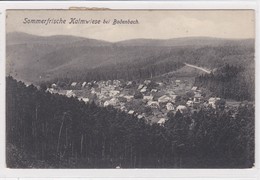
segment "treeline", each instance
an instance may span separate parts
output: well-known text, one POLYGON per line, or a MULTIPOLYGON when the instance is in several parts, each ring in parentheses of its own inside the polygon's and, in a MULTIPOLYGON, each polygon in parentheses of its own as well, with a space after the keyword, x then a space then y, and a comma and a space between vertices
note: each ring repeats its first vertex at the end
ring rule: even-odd
POLYGON ((60 95, 47 93, 31 85, 26 87, 22 82, 18 82, 11 77, 7 77, 6 82, 6 120, 7 166, 11 168, 114 168, 118 166, 122 168, 241 168, 248 168, 254 166, 254 107, 249 105, 241 106, 237 109, 227 111, 210 109, 204 109, 196 113, 182 115, 179 111, 175 114, 168 113, 169 119, 164 126, 146 123, 144 119, 140 120, 133 116, 110 107, 103 108, 92 104, 87 104, 74 98, 70 98, 60 95))
POLYGON ((150 78, 167 73, 171 71, 174 71, 184 66, 185 65, 181 62, 169 61, 159 61, 155 58, 154 57, 142 61, 140 62, 136 61, 132 63, 122 63, 115 65, 111 65, 103 67, 97 68, 86 73, 83 78, 84 79, 92 80, 93 75, 94 76, 94 80, 110 80, 119 79, 130 80, 143 79, 150 78))
POLYGON ((226 65, 218 69, 213 73, 209 74, 203 74, 195 78, 195 84, 196 86, 208 88, 213 94, 213 96, 218 96, 222 98, 229 99, 233 99, 238 101, 242 101, 246 100, 250 101, 254 101, 254 77, 252 72, 245 71, 244 67, 238 66, 234 66, 227 64, 226 65))
MULTIPOLYGON (((150 58, 138 61, 108 65, 99 67, 93 69, 77 70, 72 70, 68 72, 61 73, 58 77, 50 80, 51 83, 56 82, 62 82, 67 84, 74 81, 81 82, 87 81, 87 82, 91 81, 110 80, 137 80, 151 78, 176 70, 184 66, 183 62, 177 61, 168 60, 164 61, 160 61, 155 57, 150 57, 150 58)), ((160 57, 161 59, 166 57, 160 57)))

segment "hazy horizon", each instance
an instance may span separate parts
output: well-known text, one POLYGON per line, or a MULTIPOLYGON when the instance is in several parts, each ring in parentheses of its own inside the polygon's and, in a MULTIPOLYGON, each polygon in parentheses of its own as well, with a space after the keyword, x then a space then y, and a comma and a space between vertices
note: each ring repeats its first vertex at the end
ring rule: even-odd
POLYGON ((117 43, 126 41, 137 40, 147 40, 162 41, 167 40, 184 39, 208 39, 225 40, 237 41, 242 40, 255 40, 255 37, 249 38, 222 38, 206 36, 188 36, 182 37, 170 38, 164 39, 146 38, 140 38, 128 39, 116 41, 111 41, 100 39, 88 38, 88 37, 72 35, 57 34, 53 35, 43 35, 31 34, 24 32, 20 32, 16 31, 14 32, 9 32, 5 33, 8 35, 12 34, 19 33, 25 34, 31 36, 36 36, 45 38, 57 36, 62 36, 73 37, 77 38, 90 39, 95 40, 102 41, 110 43, 117 43))

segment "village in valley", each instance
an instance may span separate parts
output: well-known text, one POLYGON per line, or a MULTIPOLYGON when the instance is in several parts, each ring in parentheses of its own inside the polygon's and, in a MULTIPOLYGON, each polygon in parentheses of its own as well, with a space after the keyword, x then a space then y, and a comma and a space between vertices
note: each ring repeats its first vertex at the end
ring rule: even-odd
POLYGON ((163 125, 168 119, 169 112, 174 114, 178 111, 183 114, 191 112, 198 111, 202 108, 206 108, 210 107, 216 109, 218 105, 225 107, 225 101, 217 97, 210 96, 207 90, 198 88, 197 86, 194 86, 194 82, 186 78, 173 78, 166 81, 159 81, 147 79, 139 82, 133 81, 114 80, 83 82, 73 82, 66 86, 63 86, 56 83, 51 84, 47 91, 51 93, 56 93, 70 97, 75 97, 86 103, 91 103, 93 102, 99 106, 104 107, 112 106, 131 115, 135 116, 139 119, 143 119, 148 123, 156 123, 163 125))

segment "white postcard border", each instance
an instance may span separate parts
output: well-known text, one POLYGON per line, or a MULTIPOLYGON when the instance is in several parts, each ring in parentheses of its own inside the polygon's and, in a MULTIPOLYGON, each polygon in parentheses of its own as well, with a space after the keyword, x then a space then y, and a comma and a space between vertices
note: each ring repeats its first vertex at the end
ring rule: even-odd
POLYGON ((259 139, 259 125, 260 111, 259 107, 260 98, 259 94, 260 90, 260 72, 257 71, 260 69, 259 54, 259 36, 257 32, 259 32, 259 2, 257 0, 253 1, 207 1, 186 1, 182 2, 164 1, 127 1, 123 2, 109 1, 77 1, 72 2, 70 1, 58 1, 54 2, 48 1, 42 1, 34 2, 30 1, 24 2, 18 2, 14 1, 10 2, 0 2, 0 82, 0 94, 2 98, 0 98, 0 177, 22 177, 26 178, 47 177, 77 177, 100 178, 171 178, 173 177, 178 178, 233 178, 238 179, 245 178, 256 179, 260 178, 259 165, 259 139), (255 136, 256 144, 256 159, 255 168, 249 169, 83 169, 9 169, 5 167, 5 9, 68 9, 71 7, 89 8, 94 7, 98 8, 121 9, 201 9, 254 9, 256 16, 255 20, 256 24, 256 55, 255 62, 256 74, 255 78, 256 82, 256 96, 255 100, 256 110, 256 116, 255 120, 256 124, 256 132, 255 136))

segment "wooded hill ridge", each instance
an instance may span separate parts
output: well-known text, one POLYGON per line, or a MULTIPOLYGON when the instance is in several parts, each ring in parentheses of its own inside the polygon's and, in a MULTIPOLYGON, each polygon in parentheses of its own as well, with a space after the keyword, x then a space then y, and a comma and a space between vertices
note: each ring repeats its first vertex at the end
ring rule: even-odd
POLYGON ((148 39, 135 39, 116 42, 110 42, 80 37, 61 35, 44 37, 42 36, 37 36, 19 32, 7 33, 7 74, 13 76, 17 79, 33 83, 54 78, 64 77, 74 79, 84 79, 95 71, 100 74, 94 74, 94 80, 104 80, 104 77, 113 78, 133 79, 138 78, 147 78, 152 76, 167 73, 183 66, 179 65, 185 62, 198 65, 202 65, 212 69, 221 66, 225 63, 243 65, 250 73, 254 67, 254 39, 235 40, 233 39, 223 39, 204 37, 191 37, 170 39, 166 40, 148 39), (137 72, 141 72, 141 76, 136 76, 137 72), (117 70, 119 74, 112 74, 117 70))

